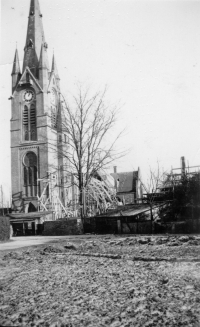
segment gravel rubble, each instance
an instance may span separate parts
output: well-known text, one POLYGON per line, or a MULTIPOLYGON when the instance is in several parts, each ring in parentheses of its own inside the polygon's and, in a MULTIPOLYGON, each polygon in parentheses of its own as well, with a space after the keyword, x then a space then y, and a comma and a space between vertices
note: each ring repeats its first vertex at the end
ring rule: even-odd
POLYGON ((200 327, 200 238, 192 236, 168 237, 118 237, 112 236, 95 239, 95 235, 92 240, 79 243, 62 242, 58 244, 45 245, 6 253, 0 260, 0 326, 56 326, 74 327, 89 326, 98 327, 102 326, 121 327, 170 326, 174 327, 184 326, 200 327), (179 245, 171 246, 172 242, 179 245))

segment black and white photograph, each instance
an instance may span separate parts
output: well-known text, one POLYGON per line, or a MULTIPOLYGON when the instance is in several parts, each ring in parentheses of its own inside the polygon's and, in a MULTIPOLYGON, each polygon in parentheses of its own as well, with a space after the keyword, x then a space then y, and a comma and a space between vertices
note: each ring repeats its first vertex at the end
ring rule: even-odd
POLYGON ((0 326, 5 327, 200 327, 200 0, 1 0, 1 31, 0 86, 1 94, 0 149, 0 326))

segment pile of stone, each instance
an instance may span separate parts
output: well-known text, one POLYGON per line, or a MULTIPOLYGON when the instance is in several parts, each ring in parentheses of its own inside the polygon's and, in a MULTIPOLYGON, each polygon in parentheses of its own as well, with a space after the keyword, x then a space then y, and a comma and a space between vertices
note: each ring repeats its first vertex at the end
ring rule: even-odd
POLYGON ((198 236, 189 236, 186 235, 182 236, 148 236, 140 237, 140 236, 121 238, 117 238, 114 240, 109 240, 108 238, 104 238, 103 242, 105 242, 111 246, 116 246, 121 245, 119 246, 136 245, 159 245, 176 246, 180 246, 185 244, 190 245, 200 245, 200 237, 198 236))

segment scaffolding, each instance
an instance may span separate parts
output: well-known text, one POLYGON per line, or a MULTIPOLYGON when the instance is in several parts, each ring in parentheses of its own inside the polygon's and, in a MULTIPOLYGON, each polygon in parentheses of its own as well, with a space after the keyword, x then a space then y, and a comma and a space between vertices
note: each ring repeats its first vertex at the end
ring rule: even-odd
POLYGON ((49 178, 40 179, 37 181, 42 182, 43 190, 41 196, 38 196, 38 210, 41 212, 48 211, 52 211, 55 220, 62 218, 78 217, 82 208, 83 216, 90 216, 102 213, 104 213, 109 209, 113 209, 117 207, 118 201, 116 195, 116 189, 111 185, 103 179, 99 180, 98 178, 92 178, 87 186, 82 188, 83 197, 83 201, 82 205, 79 204, 78 197, 73 196, 73 199, 65 198, 65 206, 59 196, 59 186, 53 178, 53 174, 49 174, 49 178))
POLYGON ((70 211, 68 207, 64 206, 59 196, 59 188, 58 186, 55 182, 52 174, 50 174, 49 178, 40 179, 37 181, 42 182, 42 183, 44 187, 41 196, 37 196, 38 200, 38 211, 41 212, 48 211, 52 211, 55 220, 62 218, 73 216, 73 212, 70 211))
POLYGON ((171 168, 171 172, 169 174, 168 173, 164 182, 163 181, 160 187, 158 188, 162 190, 162 191, 171 189, 178 185, 180 185, 184 181, 189 179, 198 174, 200 174, 200 165, 194 166, 189 166, 189 162, 186 167, 185 161, 185 157, 181 157, 181 167, 177 168, 171 168))
POLYGON ((83 191, 84 197, 83 196, 84 202, 84 214, 87 216, 94 216, 94 215, 107 212, 108 209, 111 208, 113 209, 117 207, 118 203, 116 195, 116 191, 115 187, 106 182, 106 176, 105 179, 100 180, 94 177, 92 178, 91 178, 90 182, 87 186, 83 191))

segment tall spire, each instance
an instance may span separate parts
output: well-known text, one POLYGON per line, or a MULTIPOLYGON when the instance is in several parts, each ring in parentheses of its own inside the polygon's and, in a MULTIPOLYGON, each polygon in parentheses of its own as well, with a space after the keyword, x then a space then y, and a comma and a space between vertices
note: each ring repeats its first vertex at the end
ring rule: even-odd
POLYGON ((47 46, 47 45, 45 41, 44 33, 42 21, 42 15, 40 11, 39 0, 31 0, 30 5, 29 17, 28 24, 27 34, 25 48, 24 47, 25 54, 24 52, 23 72, 25 69, 27 65, 35 76, 36 77, 38 77, 38 69, 41 47, 43 45, 47 46))
POLYGON ((57 79, 61 79, 59 77, 57 66, 56 64, 55 55, 53 54, 52 64, 52 68, 51 71, 55 73, 57 79))
POLYGON ((20 68, 19 58, 18 54, 18 50, 16 48, 14 59, 12 73, 11 75, 18 74, 20 74, 21 73, 20 68))
POLYGON ((11 75, 12 77, 12 92, 13 92, 20 79, 21 75, 19 59, 18 52, 18 51, 16 48, 14 59, 12 71, 11 75))

